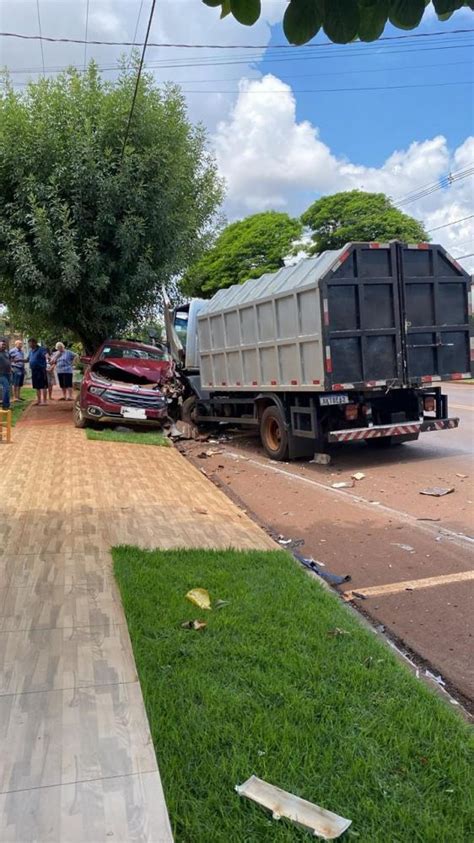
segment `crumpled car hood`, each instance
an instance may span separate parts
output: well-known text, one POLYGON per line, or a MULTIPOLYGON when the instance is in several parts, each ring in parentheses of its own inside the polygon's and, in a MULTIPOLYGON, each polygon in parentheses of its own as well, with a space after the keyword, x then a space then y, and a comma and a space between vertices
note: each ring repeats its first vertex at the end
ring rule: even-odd
POLYGON ((92 368, 93 372, 104 376, 114 380, 131 383, 144 383, 159 384, 164 382, 173 377, 174 368, 172 362, 165 360, 161 361, 155 360, 141 360, 130 358, 108 358, 105 360, 101 360, 94 364, 92 368))

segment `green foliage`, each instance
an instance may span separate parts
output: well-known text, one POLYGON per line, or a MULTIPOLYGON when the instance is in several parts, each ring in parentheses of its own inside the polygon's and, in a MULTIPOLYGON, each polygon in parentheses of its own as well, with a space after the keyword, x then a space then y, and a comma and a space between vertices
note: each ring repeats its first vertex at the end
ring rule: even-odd
POLYGON ((71 70, 57 77, 30 83, 23 95, 15 92, 6 80, 0 99, 0 300, 10 306, 11 312, 54 332, 70 330, 91 350, 105 337, 118 333, 156 305, 160 289, 200 256, 212 232, 223 191, 214 162, 208 151, 205 130, 188 122, 183 94, 174 85, 158 90, 151 75, 142 77, 125 153, 121 155, 137 70, 124 66, 116 83, 103 82, 93 62, 84 75, 71 70))
POLYGON ((186 273, 182 285, 183 291, 189 295, 210 296, 218 289, 241 283, 251 278, 256 278, 267 272, 274 272, 284 265, 283 258, 290 253, 292 244, 301 235, 302 227, 299 221, 291 218, 285 213, 270 211, 253 215, 229 225, 221 232, 212 248, 186 273))
POLYGON ((126 547, 113 549, 114 567, 120 590, 176 843, 309 843, 316 839, 286 820, 276 822, 266 810, 236 795, 235 788, 252 774, 351 819, 353 826, 340 841, 363 843, 457 843, 471 839, 473 773, 471 732, 459 714, 406 668, 384 642, 361 624, 355 613, 303 571, 289 555, 281 552, 205 550, 149 551, 126 547), (198 586, 208 589, 214 609, 202 612, 185 598, 187 591, 198 586), (198 632, 181 627, 183 623, 197 619, 207 622, 207 628, 198 632), (228 602, 221 609, 214 608, 218 599, 228 602))
POLYGON ((88 428, 85 431, 87 439, 91 440, 119 442, 132 444, 170 447, 170 440, 160 431, 141 431, 133 430, 123 431, 105 427, 99 430, 88 428))
MULTIPOLYGON (((314 37, 322 26, 325 33, 330 40, 337 43, 347 43, 357 38, 363 41, 377 40, 381 35, 388 21, 398 28, 409 30, 419 25, 429 0, 290 0, 284 15, 283 28, 288 41, 292 44, 299 45, 306 43, 314 37)), ((220 5, 222 9, 221 18, 231 12, 238 21, 246 25, 252 25, 260 16, 260 0, 202 0, 206 5, 215 7, 220 5)), ((454 11, 464 6, 474 9, 474 0, 433 0, 433 5, 440 21, 446 21, 454 11)))
POLYGON ((421 223, 394 207, 389 198, 383 193, 371 193, 354 190, 324 197, 314 202, 301 217, 301 222, 311 230, 313 245, 310 250, 311 255, 329 249, 336 249, 351 241, 372 241, 387 242, 394 239, 399 239, 405 242, 424 242, 430 239, 421 223))

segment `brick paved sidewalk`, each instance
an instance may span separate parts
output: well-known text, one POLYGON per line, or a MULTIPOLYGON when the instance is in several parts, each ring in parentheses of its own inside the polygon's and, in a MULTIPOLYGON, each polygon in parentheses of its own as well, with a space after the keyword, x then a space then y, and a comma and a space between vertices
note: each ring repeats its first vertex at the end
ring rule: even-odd
POLYGON ((111 570, 110 546, 125 543, 151 548, 194 547, 272 548, 272 541, 176 451, 168 448, 86 440, 85 432, 73 428, 68 403, 54 403, 45 408, 30 408, 13 432, 13 444, 0 446, 0 701, 0 841, 8 842, 100 843, 104 841, 166 843, 172 839, 157 765, 120 598, 111 570))

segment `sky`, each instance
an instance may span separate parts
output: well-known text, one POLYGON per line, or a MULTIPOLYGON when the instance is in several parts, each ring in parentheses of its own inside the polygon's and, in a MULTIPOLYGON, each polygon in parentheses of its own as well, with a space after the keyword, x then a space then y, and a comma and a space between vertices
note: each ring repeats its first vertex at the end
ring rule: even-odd
MULTIPOLYGON (((254 28, 242 27, 230 16, 221 21, 218 9, 209 8, 197 0, 158 0, 149 41, 161 44, 221 45, 223 49, 192 47, 149 47, 145 61, 158 80, 179 82, 186 94, 190 119, 203 121, 228 190, 223 210, 229 220, 268 209, 285 210, 296 216, 321 195, 357 188, 387 193, 401 209, 423 221, 433 240, 444 244, 469 272, 474 272, 474 257, 462 258, 474 252, 474 113, 472 91, 473 74, 474 12, 460 8, 447 22, 440 23, 430 5, 419 28, 409 32, 386 26, 383 40, 370 44, 332 45, 320 32, 309 47, 288 48, 281 26, 285 0, 262 0, 262 16, 254 28)), ((152 0, 0 0, 0 31, 34 35, 87 39, 123 41, 143 40, 152 0)), ((117 59, 128 49, 118 46, 77 45, 27 41, 0 36, 0 66, 6 66, 20 91, 28 79, 45 73, 51 75, 71 63, 81 68, 93 57, 103 69, 104 78, 113 78, 117 59)))

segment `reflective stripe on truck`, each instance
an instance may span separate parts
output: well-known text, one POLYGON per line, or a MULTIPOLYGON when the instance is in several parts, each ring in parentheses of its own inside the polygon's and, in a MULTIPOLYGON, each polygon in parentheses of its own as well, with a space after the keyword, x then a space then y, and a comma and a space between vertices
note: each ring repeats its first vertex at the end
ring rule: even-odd
POLYGON ((457 428, 459 424, 459 418, 451 418, 439 420, 434 419, 421 422, 412 422, 394 425, 379 425, 371 427, 357 428, 333 431, 329 432, 328 439, 329 442, 345 442, 355 440, 369 439, 393 436, 401 436, 409 434, 415 434, 426 431, 435 431, 445 429, 457 428))

